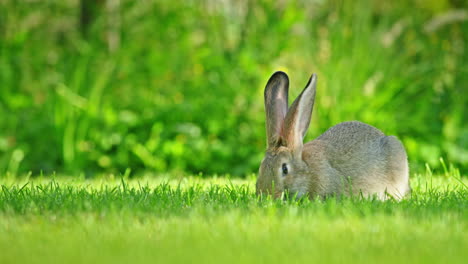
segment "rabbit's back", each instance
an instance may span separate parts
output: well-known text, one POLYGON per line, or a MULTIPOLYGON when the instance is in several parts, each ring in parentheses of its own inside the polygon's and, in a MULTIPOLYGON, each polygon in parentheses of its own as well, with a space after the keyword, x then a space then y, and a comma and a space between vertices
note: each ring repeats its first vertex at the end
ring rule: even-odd
POLYGON ((316 193, 320 195, 348 193, 369 195, 376 194, 381 198, 385 198, 385 192, 397 198, 403 197, 409 190, 407 157, 403 146, 399 140, 392 136, 387 136, 376 128, 358 121, 351 121, 338 124, 328 130, 315 140, 304 145, 303 158, 310 168, 318 186, 313 187, 316 193))

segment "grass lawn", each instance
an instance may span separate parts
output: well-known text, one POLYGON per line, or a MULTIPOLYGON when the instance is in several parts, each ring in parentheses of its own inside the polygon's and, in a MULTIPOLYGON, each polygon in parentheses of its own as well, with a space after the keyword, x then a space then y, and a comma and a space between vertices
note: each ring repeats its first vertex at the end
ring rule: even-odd
POLYGON ((0 263, 177 263, 306 263, 350 263, 465 263, 468 258, 468 179, 464 177, 425 174, 412 176, 413 195, 400 202, 351 199, 337 199, 289 202, 256 199, 254 192, 254 179, 240 180, 187 178, 181 180, 158 178, 145 178, 125 181, 113 179, 82 180, 59 177, 53 180, 47 179, 0 180, 0 263))

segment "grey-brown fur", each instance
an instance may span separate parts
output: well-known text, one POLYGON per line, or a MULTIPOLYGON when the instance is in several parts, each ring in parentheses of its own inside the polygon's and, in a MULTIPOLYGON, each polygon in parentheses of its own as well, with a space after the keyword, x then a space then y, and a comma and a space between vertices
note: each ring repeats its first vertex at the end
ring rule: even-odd
POLYGON ((265 89, 265 101, 268 144, 266 155, 260 167, 257 183, 257 194, 265 193, 280 197, 285 190, 291 195, 313 197, 317 196, 324 197, 331 195, 363 195, 364 197, 375 196, 380 199, 386 199, 390 197, 401 199, 409 192, 408 163, 405 149, 399 140, 393 136, 385 136, 381 131, 374 127, 357 121, 345 122, 332 127, 316 139, 303 145, 303 140, 308 128, 315 98, 316 76, 312 76, 304 90, 288 109, 287 95, 289 82, 286 74, 282 72, 276 72, 269 80, 265 89))

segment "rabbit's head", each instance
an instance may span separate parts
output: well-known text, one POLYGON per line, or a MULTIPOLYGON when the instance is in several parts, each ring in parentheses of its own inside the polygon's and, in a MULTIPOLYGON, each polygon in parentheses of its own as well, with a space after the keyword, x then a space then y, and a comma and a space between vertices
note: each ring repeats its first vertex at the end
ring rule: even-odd
POLYGON ((265 157, 260 166, 259 173, 256 185, 256 191, 258 195, 262 194, 271 195, 279 199, 285 191, 291 196, 301 197, 307 193, 308 177, 309 172, 307 164, 303 160, 302 155, 303 139, 307 131, 310 121, 315 97, 316 75, 313 74, 303 91, 288 109, 288 92, 289 80, 287 75, 283 72, 276 72, 270 78, 265 88, 264 95, 266 115, 267 148, 265 157))

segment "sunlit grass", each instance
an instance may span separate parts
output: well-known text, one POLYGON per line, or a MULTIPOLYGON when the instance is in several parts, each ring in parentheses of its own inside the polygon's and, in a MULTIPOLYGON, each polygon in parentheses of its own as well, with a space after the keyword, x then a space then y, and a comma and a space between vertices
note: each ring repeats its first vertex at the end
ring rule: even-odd
POLYGON ((257 198, 254 194, 254 179, 242 180, 231 180, 224 178, 203 179, 196 177, 182 179, 166 178, 145 178, 129 180, 115 179, 96 179, 90 180, 62 177, 54 179, 3 180, 0 195, 0 263, 64 263, 207 262, 303 262, 348 262, 389 263, 393 262, 437 263, 463 263, 467 256, 468 238, 466 234, 468 230, 468 179, 456 176, 434 176, 427 174, 412 177, 413 194, 402 202, 352 199, 335 199, 307 201, 277 201, 257 198))

